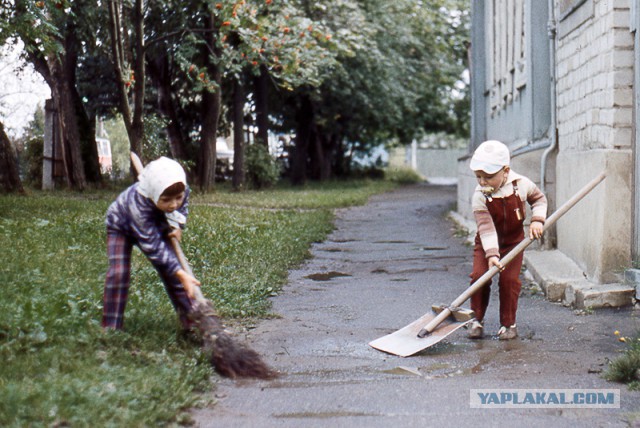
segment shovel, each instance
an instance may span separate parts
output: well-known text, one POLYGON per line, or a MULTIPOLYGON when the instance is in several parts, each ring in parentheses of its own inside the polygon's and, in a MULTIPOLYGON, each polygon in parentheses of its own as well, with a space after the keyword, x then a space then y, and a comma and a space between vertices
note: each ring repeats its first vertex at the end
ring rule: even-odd
MULTIPOLYGON (((439 342, 455 331, 471 322, 474 318, 473 311, 459 307, 491 280, 499 271, 498 267, 493 266, 448 306, 433 306, 432 311, 399 330, 370 342, 370 346, 381 351, 404 357, 410 356, 439 342)), ((606 173, 602 172, 553 213, 546 221, 544 227, 545 231, 550 227, 563 215, 582 199, 601 182, 606 178, 606 173)), ((509 263, 520 253, 534 241, 528 238, 520 243, 501 259, 501 263, 504 267, 509 263)))

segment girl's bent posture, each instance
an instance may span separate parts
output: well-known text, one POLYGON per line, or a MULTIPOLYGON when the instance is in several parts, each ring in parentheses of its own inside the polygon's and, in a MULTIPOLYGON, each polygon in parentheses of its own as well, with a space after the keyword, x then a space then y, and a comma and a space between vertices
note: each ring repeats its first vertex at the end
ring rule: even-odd
POLYGON ((189 189, 187 185, 185 172, 178 163, 163 156, 147 165, 139 177, 139 181, 122 192, 107 210, 106 218, 107 236, 107 250, 109 265, 105 281, 103 314, 102 323, 103 328, 122 329, 130 282, 131 260, 132 249, 134 245, 138 246, 157 270, 184 329, 189 329, 191 325, 188 315, 192 310, 193 287, 200 285, 199 281, 182 269, 175 253, 168 239, 173 236, 180 240, 188 212, 189 189))

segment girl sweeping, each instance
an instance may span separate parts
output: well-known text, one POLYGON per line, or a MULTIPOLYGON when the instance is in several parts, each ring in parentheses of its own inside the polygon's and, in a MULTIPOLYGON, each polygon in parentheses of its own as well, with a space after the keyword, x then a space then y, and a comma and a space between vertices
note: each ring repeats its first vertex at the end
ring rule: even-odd
POLYGON ((134 245, 138 246, 157 270, 184 329, 188 329, 192 326, 188 316, 193 308, 193 287, 199 286, 200 282, 182 268, 168 238, 174 236, 180 240, 188 212, 189 189, 186 182, 186 175, 182 167, 176 162, 163 156, 147 165, 139 176, 139 181, 123 191, 109 207, 106 216, 107 238, 107 250, 109 265, 105 281, 102 326, 106 329, 122 329, 130 282, 131 260, 132 249, 134 245))

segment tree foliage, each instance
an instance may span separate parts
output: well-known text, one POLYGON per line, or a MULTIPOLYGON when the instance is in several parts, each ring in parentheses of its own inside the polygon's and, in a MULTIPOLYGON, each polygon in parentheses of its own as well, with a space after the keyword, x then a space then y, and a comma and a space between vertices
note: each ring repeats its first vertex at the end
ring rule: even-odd
MULTIPOLYGON (((425 132, 445 132, 462 136, 468 135, 468 92, 463 78, 467 57, 469 14, 467 0, 395 0, 197 0, 135 1, 0 0, 0 43, 20 38, 25 41, 25 56, 35 64, 44 59, 50 71, 55 64, 65 65, 66 74, 47 80, 61 99, 64 86, 83 101, 81 110, 76 104, 76 116, 121 115, 135 132, 129 132, 132 147, 141 150, 163 139, 172 156, 179 159, 192 170, 190 175, 206 190, 212 186, 215 167, 215 139, 229 131, 234 102, 249 104, 251 113, 235 117, 236 122, 259 126, 259 141, 266 144, 267 126, 275 132, 295 135, 293 150, 289 153, 291 178, 296 182, 348 174, 352 156, 382 143, 405 144, 425 132), (150 138, 141 122, 152 116, 164 123, 164 133, 150 138), (242 98, 234 97, 234 88, 242 92, 242 98)), ((238 130, 238 153, 245 145, 243 129, 238 130)))
POLYGON ((316 2, 309 12, 316 18, 328 23, 336 37, 336 44, 339 48, 336 67, 330 69, 321 86, 315 88, 301 87, 294 95, 294 109, 288 119, 297 124, 299 129, 294 162, 304 163, 293 168, 294 182, 304 181, 310 173, 312 178, 325 178, 328 170, 338 174, 347 172, 350 158, 354 151, 369 151, 373 145, 393 140, 406 144, 422 132, 443 130, 464 135, 466 130, 455 125, 467 121, 464 109, 458 111, 453 108, 457 93, 466 91, 455 87, 460 83, 465 64, 468 17, 461 1, 440 0, 428 2, 371 0, 367 1, 337 1, 316 2), (308 125, 300 126, 300 120, 309 120, 308 125), (300 116, 303 105, 308 111, 300 116))

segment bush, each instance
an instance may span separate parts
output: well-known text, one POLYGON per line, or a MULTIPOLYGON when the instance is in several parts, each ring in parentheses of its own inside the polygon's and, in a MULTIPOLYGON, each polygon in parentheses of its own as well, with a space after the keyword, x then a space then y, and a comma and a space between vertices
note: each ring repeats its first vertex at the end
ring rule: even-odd
POLYGON ((280 176, 280 167, 276 160, 269 152, 267 147, 261 144, 252 144, 247 147, 245 163, 247 171, 246 179, 248 183, 252 188, 257 189, 269 188, 277 182, 280 176))
MULTIPOLYGON (((144 127, 144 137, 141 149, 142 153, 138 154, 145 164, 149 161, 154 160, 162 156, 171 157, 171 153, 170 146, 166 130, 167 121, 158 115, 154 114, 149 114, 145 116, 144 127)), ((126 162, 125 168, 128 167, 128 162, 126 162)), ((129 153, 127 148, 127 161, 129 153)))
POLYGON ((33 137, 25 142, 25 146, 21 158, 21 162, 24 176, 23 178, 25 183, 35 188, 42 188, 43 162, 43 148, 44 142, 42 137, 33 137))
POLYGON ((399 168, 387 168, 385 171, 385 179, 391 181, 396 182, 402 184, 409 184, 418 183, 424 181, 424 179, 419 173, 414 170, 410 168, 399 168))

